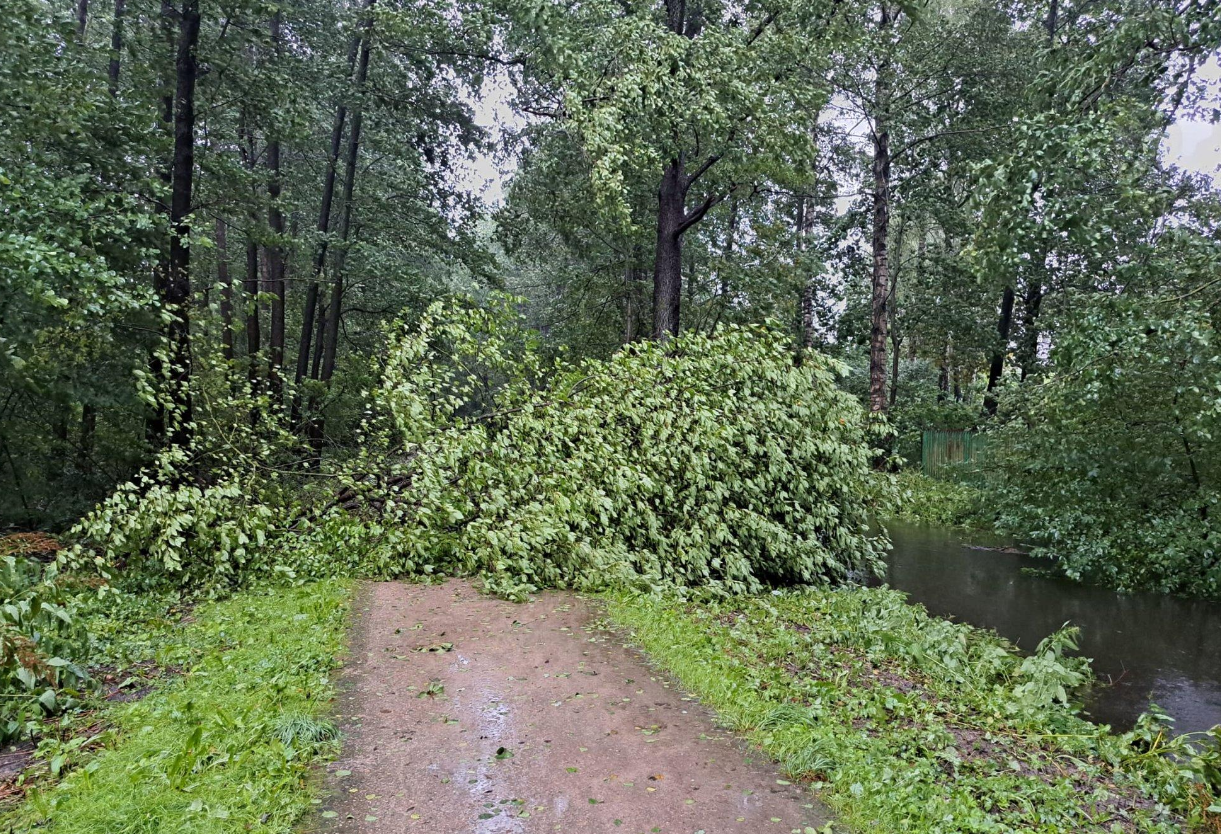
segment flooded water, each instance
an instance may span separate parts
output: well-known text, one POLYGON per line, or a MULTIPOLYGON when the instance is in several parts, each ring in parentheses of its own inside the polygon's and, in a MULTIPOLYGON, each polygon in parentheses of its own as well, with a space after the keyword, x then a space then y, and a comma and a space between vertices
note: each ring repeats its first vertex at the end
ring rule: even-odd
POLYGON ((1048 562, 1017 554, 969 548, 977 539, 939 528, 889 524, 894 547, 888 561, 887 582, 936 614, 993 630, 1028 651, 1067 621, 1081 628, 1081 654, 1093 659, 1093 668, 1100 681, 1087 696, 1086 710, 1094 720, 1127 730, 1152 701, 1175 718, 1178 732, 1201 731, 1221 722, 1221 604, 1156 595, 1126 595, 1057 578, 1032 577, 1021 572, 1022 567, 1049 568, 1048 562))

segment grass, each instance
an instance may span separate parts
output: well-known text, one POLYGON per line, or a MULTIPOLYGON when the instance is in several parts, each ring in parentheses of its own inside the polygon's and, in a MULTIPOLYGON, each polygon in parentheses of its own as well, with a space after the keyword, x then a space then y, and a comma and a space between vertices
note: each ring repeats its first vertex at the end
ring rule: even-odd
POLYGON ((153 627, 151 634, 131 634, 137 652, 153 652, 160 668, 180 669, 183 674, 164 678, 149 695, 136 702, 112 706, 104 718, 116 727, 110 743, 55 785, 30 792, 25 803, 0 820, 0 829, 9 832, 39 831, 54 834, 217 834, 233 832, 290 832, 313 802, 308 773, 312 762, 334 749, 337 732, 327 719, 332 692, 331 675, 342 649, 349 591, 347 582, 326 581, 295 588, 267 588, 241 593, 225 601, 201 605, 184 625, 153 627))
POLYGON ((656 662, 713 709, 725 725, 746 735, 831 806, 843 824, 857 832, 1181 832, 1189 822, 1211 832, 1218 818, 1203 811, 1213 799, 1165 754, 1163 730, 1150 722, 1121 737, 1085 721, 1060 700, 1061 688, 1080 679, 1080 664, 1062 655, 1065 634, 1029 658, 1019 657, 996 636, 930 616, 888 588, 847 591, 803 591, 776 596, 735 598, 699 604, 647 596, 611 596, 608 613, 656 662))

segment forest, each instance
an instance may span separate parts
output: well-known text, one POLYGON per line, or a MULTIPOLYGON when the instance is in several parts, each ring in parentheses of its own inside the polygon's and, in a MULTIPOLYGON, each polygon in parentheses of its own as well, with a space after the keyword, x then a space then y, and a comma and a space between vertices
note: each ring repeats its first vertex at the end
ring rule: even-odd
MULTIPOLYGON (((584 606, 757 748, 811 800, 746 825, 796 831, 1221 831, 1221 725, 1183 735, 1156 702, 1128 726, 1109 726, 1082 706, 1104 675, 1080 655, 1075 621, 1033 645, 934 615, 886 584, 892 525, 918 523, 1004 541, 1039 561, 1022 575, 1188 606, 1221 623, 1221 340, 1221 188, 1215 144, 1221 144, 1221 5, 1200 0, 3 0, 0 64, 0 825, 17 832, 298 831, 405 831, 485 831, 478 820, 440 818, 415 780, 400 786, 420 810, 341 805, 370 725, 345 723, 335 682, 344 674, 396 677, 360 653, 392 606, 475 581, 471 612, 584 606), (925 460, 935 432, 978 443, 987 453, 934 474, 925 460), (1196 135, 1195 157, 1175 152, 1196 135)), ((465 720, 446 663, 462 632, 419 618, 391 628, 377 652, 417 627, 411 702, 367 714, 439 710, 441 726, 465 720)), ((549 817, 519 789, 478 819, 515 816, 517 830, 648 830, 648 821, 574 793, 586 817, 549 817)), ((679 804, 652 831, 732 830, 679 804)), ((543 771, 508 743, 482 742, 490 768, 543 771)), ((646 713, 629 731, 659 732, 646 713)))

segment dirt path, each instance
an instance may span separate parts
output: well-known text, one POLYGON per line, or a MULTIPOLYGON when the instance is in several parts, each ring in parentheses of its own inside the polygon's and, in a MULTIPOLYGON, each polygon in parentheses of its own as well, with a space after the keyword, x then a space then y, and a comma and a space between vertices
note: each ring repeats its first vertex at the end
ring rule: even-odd
POLYGON ((595 607, 571 594, 547 593, 531 604, 519 605, 482 596, 468 582, 452 581, 438 587, 390 583, 366 586, 356 606, 352 653, 338 707, 346 734, 343 756, 327 769, 331 796, 322 813, 322 829, 349 834, 492 834, 541 832, 655 834, 804 832, 827 821, 827 811, 797 787, 788 785, 771 764, 715 727, 710 714, 647 665, 640 655, 594 625, 595 607))

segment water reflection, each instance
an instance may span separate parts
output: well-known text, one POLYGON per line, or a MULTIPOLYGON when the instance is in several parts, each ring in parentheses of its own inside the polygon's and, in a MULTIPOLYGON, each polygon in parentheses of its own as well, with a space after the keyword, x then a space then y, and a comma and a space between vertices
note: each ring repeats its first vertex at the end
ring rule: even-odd
POLYGON ((970 549, 959 534, 937 528, 894 524, 889 527, 895 545, 888 563, 887 581, 935 613, 994 630, 1026 650, 1032 650, 1041 639, 1067 621, 1082 627, 1081 653, 1092 658, 1095 672, 1102 681, 1090 694, 1086 709, 1094 719, 1126 730, 1152 700, 1175 718, 1178 732, 1201 731, 1221 722, 1221 604, 1154 595, 1121 595, 1106 589, 1086 586, 1060 579, 1022 575, 1021 567, 1047 567, 1047 563, 1016 554, 970 549))

